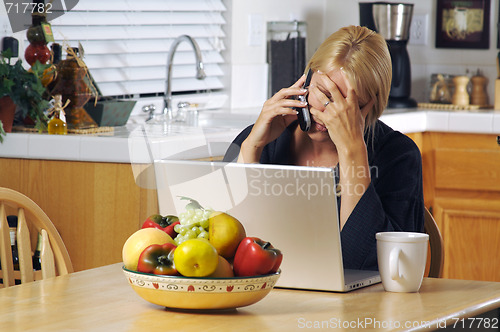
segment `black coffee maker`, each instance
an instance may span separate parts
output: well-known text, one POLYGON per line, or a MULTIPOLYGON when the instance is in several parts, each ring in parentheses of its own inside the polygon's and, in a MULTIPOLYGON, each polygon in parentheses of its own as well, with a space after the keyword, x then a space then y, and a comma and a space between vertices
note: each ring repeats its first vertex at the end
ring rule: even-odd
POLYGON ((417 102, 410 98, 411 90, 411 69, 409 56, 406 48, 408 41, 413 9, 413 4, 403 3, 373 2, 368 2, 364 3, 359 3, 360 13, 360 25, 378 32, 387 42, 391 56, 392 66, 392 80, 388 106, 390 108, 412 108, 417 107, 417 102))

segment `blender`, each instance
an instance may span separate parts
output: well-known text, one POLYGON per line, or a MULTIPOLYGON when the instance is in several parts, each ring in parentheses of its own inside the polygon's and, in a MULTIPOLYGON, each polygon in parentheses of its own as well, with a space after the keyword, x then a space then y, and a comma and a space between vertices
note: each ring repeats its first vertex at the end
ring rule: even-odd
POLYGON ((359 3, 360 11, 360 25, 371 29, 379 33, 387 42, 391 57, 392 67, 392 80, 388 106, 390 108, 412 108, 417 107, 417 103, 414 99, 410 98, 411 90, 411 70, 410 61, 406 46, 408 42, 413 9, 413 4, 405 3, 370 2, 359 3))

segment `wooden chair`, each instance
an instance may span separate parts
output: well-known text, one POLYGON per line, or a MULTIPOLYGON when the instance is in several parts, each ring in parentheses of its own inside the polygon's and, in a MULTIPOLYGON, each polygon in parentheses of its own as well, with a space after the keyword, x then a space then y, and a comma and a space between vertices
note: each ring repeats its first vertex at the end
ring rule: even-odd
POLYGON ((70 257, 61 237, 57 230, 49 218, 39 206, 29 198, 21 193, 11 189, 0 187, 0 257, 1 265, 0 278, 3 279, 3 287, 13 286, 16 280, 21 280, 21 283, 31 282, 35 280, 45 279, 59 275, 63 275, 74 272, 70 257), (17 241, 19 260, 19 271, 14 271, 12 257, 12 253, 7 215, 16 214, 18 218, 17 235, 17 241), (30 230, 36 232, 35 243, 39 232, 41 235, 41 271, 33 271, 30 230))
POLYGON ((434 219, 429 210, 425 207, 424 224, 424 232, 429 235, 429 246, 428 261, 426 271, 428 270, 428 277, 432 277, 439 278, 442 276, 443 262, 444 255, 443 240, 440 231, 434 219))

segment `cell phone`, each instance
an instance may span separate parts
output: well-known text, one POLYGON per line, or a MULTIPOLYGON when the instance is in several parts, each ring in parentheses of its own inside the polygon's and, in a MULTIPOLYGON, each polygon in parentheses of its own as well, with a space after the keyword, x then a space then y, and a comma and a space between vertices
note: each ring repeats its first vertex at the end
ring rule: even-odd
MULTIPOLYGON (((297 113, 299 124, 301 130, 306 131, 310 130, 312 122, 308 104, 304 107, 296 107, 295 110, 298 111, 298 115, 297 113)), ((306 80, 303 86, 301 87, 304 89, 308 89, 311 79, 313 73, 311 69, 310 68, 307 74, 306 79, 306 80)), ((307 102, 307 92, 306 95, 299 95, 297 98, 298 100, 307 102)))

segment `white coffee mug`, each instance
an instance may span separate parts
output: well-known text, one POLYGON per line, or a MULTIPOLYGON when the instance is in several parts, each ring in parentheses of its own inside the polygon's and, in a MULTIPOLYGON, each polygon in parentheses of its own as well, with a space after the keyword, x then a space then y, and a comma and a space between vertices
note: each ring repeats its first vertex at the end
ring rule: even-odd
POLYGON ((404 232, 380 232, 376 234, 378 266, 383 286, 386 291, 397 292, 417 292, 420 288, 425 270, 429 235, 424 233, 404 232))

